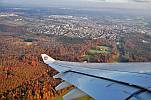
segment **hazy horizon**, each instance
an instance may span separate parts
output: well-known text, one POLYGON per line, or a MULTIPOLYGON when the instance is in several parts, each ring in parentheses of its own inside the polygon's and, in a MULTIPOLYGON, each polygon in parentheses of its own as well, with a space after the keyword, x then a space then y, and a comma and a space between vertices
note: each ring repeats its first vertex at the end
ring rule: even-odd
POLYGON ((56 0, 10 0, 12 1, 8 0, 0 0, 0 4, 3 5, 7 4, 12 5, 17 5, 31 7, 63 7, 68 8, 73 7, 90 8, 100 8, 104 7, 115 8, 120 8, 137 9, 151 9, 151 0, 60 0, 62 1, 56 0))

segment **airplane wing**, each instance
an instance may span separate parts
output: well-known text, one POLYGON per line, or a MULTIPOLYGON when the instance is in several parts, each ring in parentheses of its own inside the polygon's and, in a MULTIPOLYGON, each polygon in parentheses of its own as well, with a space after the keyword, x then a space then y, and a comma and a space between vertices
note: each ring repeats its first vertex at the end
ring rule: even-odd
POLYGON ((43 61, 50 66, 60 72, 60 73, 54 76, 56 78, 60 78, 71 84, 72 84, 77 87, 77 89, 81 90, 90 96, 97 100, 147 100, 151 100, 151 64, 150 62, 142 63, 85 63, 71 62, 54 60, 54 59, 45 54, 42 54, 43 61))

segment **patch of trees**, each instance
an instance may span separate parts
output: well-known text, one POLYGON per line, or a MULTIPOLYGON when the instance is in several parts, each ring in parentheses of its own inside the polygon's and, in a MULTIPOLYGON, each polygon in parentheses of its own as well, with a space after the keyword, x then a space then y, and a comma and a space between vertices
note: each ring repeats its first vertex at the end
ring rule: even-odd
POLYGON ((132 33, 130 34, 129 35, 129 36, 122 38, 122 41, 120 41, 120 46, 119 50, 120 52, 120 61, 125 62, 150 62, 151 60, 151 40, 150 36, 146 35, 147 34, 132 33), (148 42, 143 42, 143 41, 147 41, 148 42))
POLYGON ((59 36, 57 39, 58 41, 66 44, 78 44, 83 43, 85 39, 83 38, 73 37, 63 36, 59 36))
POLYGON ((19 33, 26 33, 27 31, 26 32, 26 27, 22 26, 11 26, 3 24, 0 24, 0 31, 2 32, 6 32, 19 33))

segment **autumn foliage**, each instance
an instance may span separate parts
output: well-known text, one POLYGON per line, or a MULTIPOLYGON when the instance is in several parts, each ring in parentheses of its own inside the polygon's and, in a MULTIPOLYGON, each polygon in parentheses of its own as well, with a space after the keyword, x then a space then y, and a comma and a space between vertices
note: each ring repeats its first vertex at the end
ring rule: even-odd
POLYGON ((83 62, 83 56, 89 49, 98 45, 107 45, 111 47, 112 52, 109 54, 104 54, 94 55, 96 56, 96 60, 92 62, 113 62, 116 58, 117 60, 117 53, 118 55, 117 49, 112 40, 98 39, 100 40, 92 40, 88 39, 80 41, 80 43, 74 43, 74 41, 71 43, 65 43, 64 41, 60 41, 57 36, 50 36, 38 34, 34 35, 29 33, 23 34, 18 34, 7 32, 1 32, 0 35, 0 99, 4 100, 8 98, 12 99, 27 99, 31 100, 35 99, 39 100, 43 99, 44 100, 50 100, 50 98, 57 97, 55 96, 61 95, 74 88, 75 87, 71 86, 63 90, 57 91, 53 88, 56 86, 61 82, 59 81, 61 80, 52 78, 52 76, 58 73, 58 72, 44 64, 41 57, 41 54, 44 53, 49 55, 55 59, 69 61, 74 61, 83 62))

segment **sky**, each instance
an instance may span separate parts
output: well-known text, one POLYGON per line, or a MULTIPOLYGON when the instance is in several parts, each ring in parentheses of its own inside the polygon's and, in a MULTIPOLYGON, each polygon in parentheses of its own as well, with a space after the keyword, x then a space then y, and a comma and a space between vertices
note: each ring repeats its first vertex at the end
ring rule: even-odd
POLYGON ((56 6, 67 7, 97 7, 95 8, 100 7, 105 7, 122 8, 126 8, 143 9, 148 9, 150 8, 151 10, 151 0, 0 0, 0 4, 11 4, 18 5, 29 6, 46 7, 56 6))

